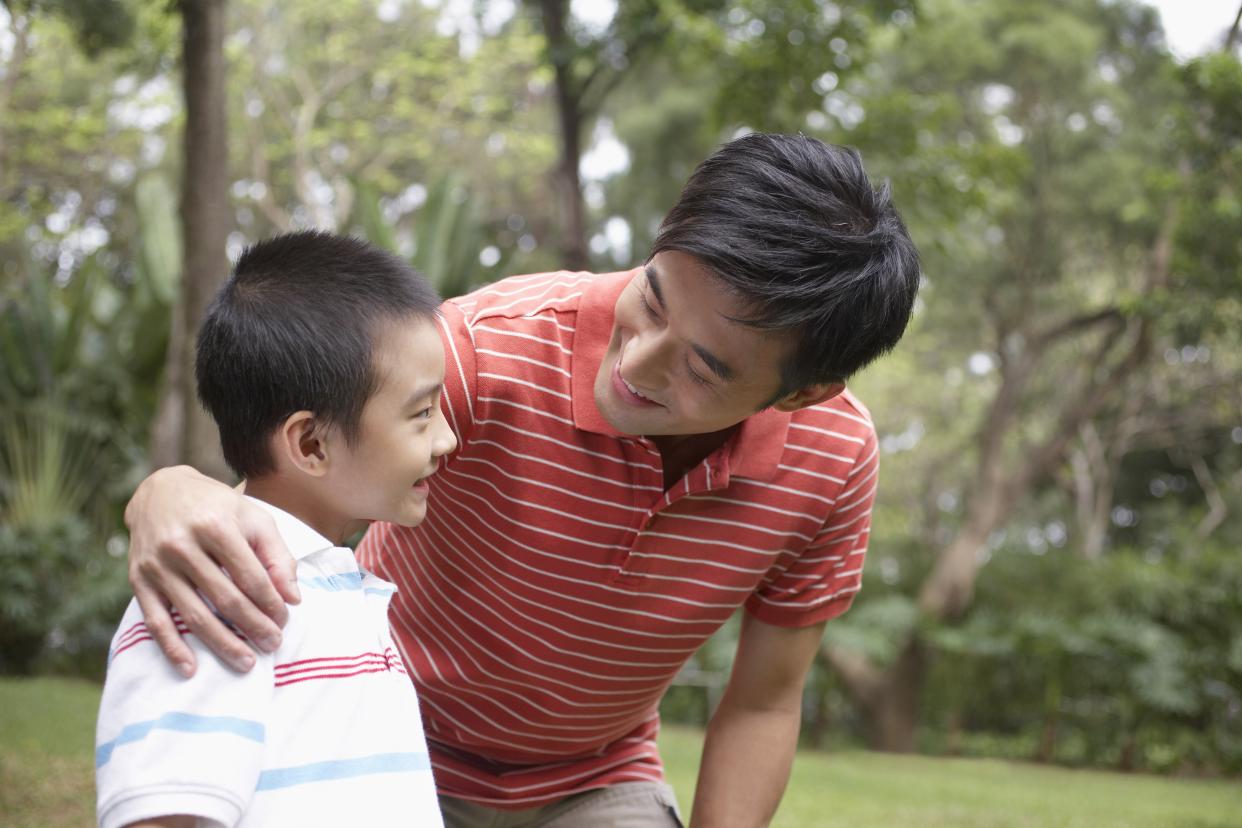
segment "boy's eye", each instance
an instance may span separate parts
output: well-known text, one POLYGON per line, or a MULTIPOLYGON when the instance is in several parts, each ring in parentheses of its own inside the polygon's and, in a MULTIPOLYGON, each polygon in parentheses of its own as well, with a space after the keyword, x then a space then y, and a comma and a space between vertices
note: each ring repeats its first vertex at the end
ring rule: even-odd
POLYGON ((428 419, 432 416, 433 408, 431 407, 427 407, 415 413, 414 419, 424 420, 428 419))

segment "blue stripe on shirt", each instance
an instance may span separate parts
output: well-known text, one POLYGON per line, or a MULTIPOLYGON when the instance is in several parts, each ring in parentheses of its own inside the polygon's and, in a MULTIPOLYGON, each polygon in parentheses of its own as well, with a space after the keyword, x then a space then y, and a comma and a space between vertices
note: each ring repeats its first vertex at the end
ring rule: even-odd
POLYGON ((350 572, 323 577, 309 578, 299 578, 297 583, 311 588, 332 591, 350 591, 362 589, 363 575, 359 572, 350 572))
POLYGON ((169 712, 156 719, 125 726, 116 738, 96 747, 96 768, 101 767, 109 761, 115 748, 121 745, 142 740, 156 729, 200 734, 213 733, 230 733, 262 744, 265 739, 265 726, 257 721, 221 716, 202 716, 181 712, 169 712))
POLYGON ((429 756, 425 753, 387 753, 358 758, 327 761, 298 766, 266 770, 260 774, 255 791, 271 790, 317 782, 350 778, 369 775, 430 770, 429 756))

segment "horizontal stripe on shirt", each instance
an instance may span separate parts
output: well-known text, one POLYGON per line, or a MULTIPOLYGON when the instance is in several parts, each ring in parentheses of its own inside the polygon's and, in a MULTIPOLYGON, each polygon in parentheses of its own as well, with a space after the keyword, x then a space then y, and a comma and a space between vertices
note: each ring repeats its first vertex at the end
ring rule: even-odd
POLYGON ((265 739, 265 727, 261 722, 222 716, 201 716, 183 712, 170 712, 152 720, 131 724, 124 727, 116 738, 98 746, 96 750, 96 768, 101 767, 109 762, 116 747, 144 739, 154 730, 167 730, 190 734, 229 734, 260 743, 265 739))
POLYGON ((363 757, 320 762, 294 767, 267 769, 260 774, 256 788, 260 792, 319 782, 379 774, 388 774, 430 770, 429 756, 425 753, 386 753, 363 757))

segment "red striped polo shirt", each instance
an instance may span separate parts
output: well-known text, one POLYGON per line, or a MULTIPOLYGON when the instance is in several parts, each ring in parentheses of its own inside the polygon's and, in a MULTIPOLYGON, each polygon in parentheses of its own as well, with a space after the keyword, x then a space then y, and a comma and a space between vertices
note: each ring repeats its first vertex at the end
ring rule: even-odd
POLYGON ((731 439, 665 491, 660 453, 650 439, 616 432, 594 406, 593 384, 610 336, 617 297, 638 270, 606 275, 562 272, 509 278, 443 305, 441 325, 448 364, 443 406, 460 446, 432 479, 427 519, 415 529, 375 523, 359 548, 360 561, 400 587, 389 614, 393 632, 418 689, 439 792, 501 808, 529 808, 589 789, 625 782, 663 779, 656 744, 658 702, 684 661, 741 606, 763 622, 790 627, 810 625, 845 612, 859 588, 878 468, 877 440, 867 410, 848 393, 790 415, 769 409, 747 419, 731 439))

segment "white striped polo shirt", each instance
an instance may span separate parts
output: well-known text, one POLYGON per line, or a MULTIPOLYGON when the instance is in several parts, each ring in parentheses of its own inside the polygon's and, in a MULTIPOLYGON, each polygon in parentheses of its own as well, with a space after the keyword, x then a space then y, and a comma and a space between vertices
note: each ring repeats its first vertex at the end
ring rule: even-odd
POLYGON ((303 603, 290 607, 281 647, 273 654, 258 654, 254 670, 239 675, 223 665, 177 620, 199 663, 195 677, 183 679, 163 656, 147 632, 137 602, 132 600, 112 644, 97 728, 96 769, 98 823, 109 828, 164 814, 196 814, 204 825, 247 826, 442 826, 416 695, 392 640, 386 615, 394 586, 359 568, 351 550, 336 546, 293 516, 258 500, 271 513, 296 563, 303 603))
POLYGON ((592 387, 611 332, 616 297, 638 270, 602 276, 567 272, 510 278, 443 305, 442 333, 448 362, 443 406, 460 446, 432 479, 427 519, 414 529, 375 523, 358 549, 361 561, 401 587, 389 615, 396 639, 419 691, 440 792, 502 808, 528 808, 602 785, 663 778, 655 743, 658 702, 681 665, 740 606, 767 623, 794 627, 814 624, 846 611, 859 587, 877 475, 877 442, 868 412, 849 393, 790 415, 770 409, 748 418, 731 439, 665 492, 660 454, 650 439, 616 433, 595 407, 592 387))

